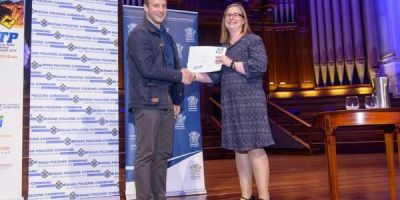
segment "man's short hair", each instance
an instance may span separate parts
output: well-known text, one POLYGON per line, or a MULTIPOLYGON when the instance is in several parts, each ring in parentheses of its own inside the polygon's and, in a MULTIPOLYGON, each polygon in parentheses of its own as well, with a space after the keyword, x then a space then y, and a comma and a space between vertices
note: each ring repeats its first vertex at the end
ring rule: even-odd
POLYGON ((144 5, 149 6, 149 0, 144 0, 144 5))

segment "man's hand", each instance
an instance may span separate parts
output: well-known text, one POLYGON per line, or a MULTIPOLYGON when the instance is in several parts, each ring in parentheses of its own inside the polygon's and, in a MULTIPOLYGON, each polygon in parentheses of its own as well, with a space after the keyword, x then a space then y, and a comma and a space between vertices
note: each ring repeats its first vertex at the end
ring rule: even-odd
POLYGON ((179 106, 181 105, 173 105, 174 113, 174 118, 176 119, 180 112, 181 107, 179 106))
POLYGON ((186 85, 187 85, 191 84, 196 77, 194 73, 191 72, 185 68, 181 69, 182 76, 182 80, 181 82, 186 85))

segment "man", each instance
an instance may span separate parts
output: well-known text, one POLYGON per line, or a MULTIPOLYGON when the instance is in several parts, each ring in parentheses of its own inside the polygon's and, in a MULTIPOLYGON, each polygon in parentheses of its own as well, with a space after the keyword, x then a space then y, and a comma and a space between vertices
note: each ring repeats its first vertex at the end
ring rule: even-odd
POLYGON ((183 84, 189 84, 194 80, 194 75, 187 70, 180 67, 176 45, 171 36, 167 33, 163 23, 166 17, 167 11, 166 0, 144 0, 144 6, 145 16, 142 24, 138 25, 130 34, 128 38, 128 50, 129 74, 130 82, 129 91, 130 97, 129 108, 134 114, 134 119, 136 134, 136 158, 134 167, 136 191, 137 200, 158 200, 165 199, 166 187, 167 160, 171 155, 173 138, 174 120, 174 116, 178 115, 180 111, 180 103, 183 99, 183 84))

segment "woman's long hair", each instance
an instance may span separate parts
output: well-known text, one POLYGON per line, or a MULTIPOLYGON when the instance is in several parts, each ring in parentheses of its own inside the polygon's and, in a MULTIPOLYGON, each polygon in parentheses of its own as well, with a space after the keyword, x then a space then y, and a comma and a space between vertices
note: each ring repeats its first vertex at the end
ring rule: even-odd
POLYGON ((237 7, 240 9, 241 13, 240 13, 242 18, 244 19, 244 23, 242 27, 241 33, 250 33, 252 32, 249 25, 247 16, 244 8, 241 4, 237 3, 232 3, 234 4, 231 4, 225 9, 221 25, 221 32, 220 39, 220 43, 225 44, 225 43, 229 43, 230 39, 230 36, 228 31, 225 25, 226 14, 228 9, 232 7, 237 7))

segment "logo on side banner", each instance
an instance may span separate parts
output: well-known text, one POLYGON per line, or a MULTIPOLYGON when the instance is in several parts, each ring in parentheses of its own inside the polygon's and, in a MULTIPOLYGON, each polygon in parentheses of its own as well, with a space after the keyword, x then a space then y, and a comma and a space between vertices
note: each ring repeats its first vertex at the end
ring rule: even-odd
POLYGON ((186 42, 195 42, 196 34, 196 30, 193 29, 195 28, 189 27, 184 29, 185 33, 186 42))
POLYGON ((198 110, 198 103, 199 99, 195 96, 193 95, 191 96, 190 96, 187 98, 188 102, 188 111, 193 112, 199 111, 198 110))
POLYGON ((179 114, 176 119, 175 125, 175 129, 180 130, 186 129, 185 128, 185 126, 186 116, 182 115, 184 114, 179 114))
POLYGON ((193 131, 189 133, 189 145, 191 148, 195 148, 200 146, 199 141, 200 135, 201 134, 195 131, 193 131))
POLYGON ((193 164, 190 166, 191 172, 191 179, 193 180, 200 179, 202 175, 202 167, 201 165, 196 163, 197 164, 193 164))
POLYGON ((178 43, 176 43, 176 45, 178 53, 180 59, 182 59, 183 55, 182 53, 184 48, 183 45, 182 45, 178 43))
POLYGON ((13 41, 13 40, 17 39, 19 35, 18 33, 8 32, 0 32, 0 43, 11 43, 12 45, 13 41))
POLYGON ((11 29, 14 25, 16 23, 16 19, 15 21, 11 16, 7 15, 5 15, 2 19, 1 17, 0 24, 9 29, 11 29))
POLYGON ((128 26, 128 34, 138 25, 135 23, 130 23, 128 26))
POLYGON ((3 123, 4 116, 0 115, 0 129, 2 127, 3 123))

